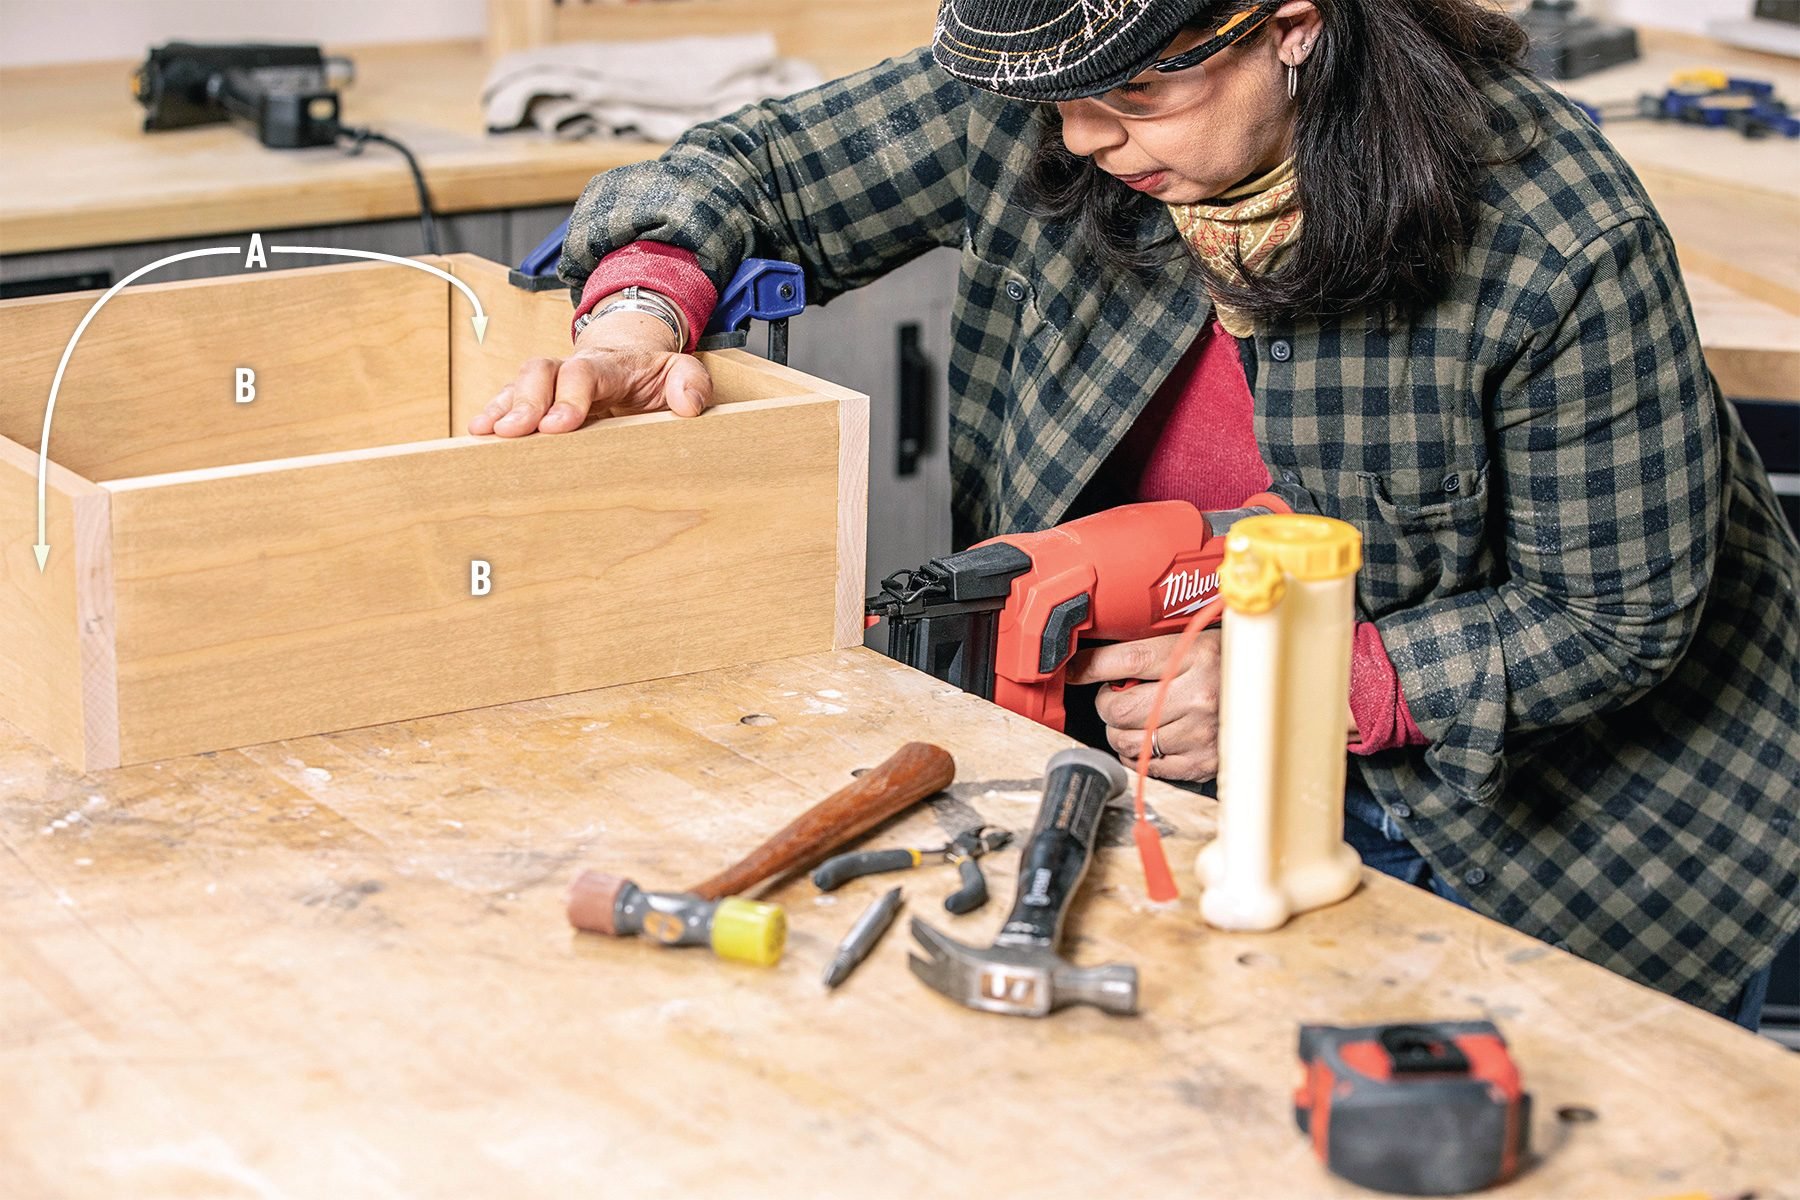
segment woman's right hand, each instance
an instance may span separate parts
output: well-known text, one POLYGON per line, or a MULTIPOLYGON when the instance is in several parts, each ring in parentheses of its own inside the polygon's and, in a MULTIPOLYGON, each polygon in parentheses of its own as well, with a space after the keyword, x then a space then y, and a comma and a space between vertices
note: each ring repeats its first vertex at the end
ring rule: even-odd
POLYGON ((527 361, 512 380, 469 423, 469 433, 519 437, 535 432, 562 433, 580 428, 590 416, 625 415, 666 409, 680 416, 699 416, 712 402, 712 380, 698 358, 681 352, 669 327, 652 315, 624 310, 590 322, 577 339, 574 354, 564 359, 538 358, 527 361))

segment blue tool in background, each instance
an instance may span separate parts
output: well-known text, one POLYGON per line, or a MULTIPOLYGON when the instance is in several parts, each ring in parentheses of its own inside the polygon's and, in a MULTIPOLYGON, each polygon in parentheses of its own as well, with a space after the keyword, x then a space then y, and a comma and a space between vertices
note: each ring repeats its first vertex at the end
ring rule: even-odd
POLYGON ((1714 129, 1730 128, 1751 139, 1769 137, 1800 138, 1800 120, 1788 104, 1778 97, 1771 82, 1729 76, 1723 71, 1706 69, 1679 72, 1663 92, 1643 94, 1631 108, 1609 110, 1575 101, 1597 125, 1636 120, 1679 123, 1714 129))
MULTIPOLYGON (((771 259, 751 258, 741 263, 721 295, 697 348, 704 351, 747 346, 750 320, 761 320, 768 324, 767 358, 774 362, 787 363, 787 320, 806 308, 805 276, 798 265, 771 259)), ((570 226, 567 220, 532 250, 508 276, 513 285, 527 291, 543 291, 565 286, 554 273, 570 226)))

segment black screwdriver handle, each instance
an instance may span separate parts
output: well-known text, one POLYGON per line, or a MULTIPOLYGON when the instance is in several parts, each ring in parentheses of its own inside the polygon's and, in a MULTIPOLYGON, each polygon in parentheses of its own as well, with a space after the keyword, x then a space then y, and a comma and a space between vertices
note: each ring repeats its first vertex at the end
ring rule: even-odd
POLYGON ((1130 782, 1128 773, 1118 759, 1087 747, 1058 752, 1047 764, 1043 796, 1035 825, 1021 857, 1017 895, 1012 912, 994 943, 998 945, 1055 948, 1069 904, 1087 870, 1094 851, 1101 816, 1108 802, 1123 793, 1130 782))
POLYGON ((822 891, 831 891, 854 879, 872 874, 912 868, 920 864, 921 857, 909 849, 886 850, 844 853, 826 860, 811 875, 812 882, 822 891))
POLYGON ((962 915, 980 908, 988 901, 989 894, 985 876, 978 862, 972 858, 964 858, 958 863, 962 886, 943 901, 945 910, 956 915, 962 915))

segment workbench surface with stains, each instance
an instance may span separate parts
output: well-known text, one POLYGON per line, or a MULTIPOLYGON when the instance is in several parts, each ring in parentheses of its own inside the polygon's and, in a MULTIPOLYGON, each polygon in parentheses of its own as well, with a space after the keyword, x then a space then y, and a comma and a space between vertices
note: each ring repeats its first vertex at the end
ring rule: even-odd
POLYGON ((772 970, 569 930, 563 890, 580 865, 598 865, 665 888, 706 876, 910 738, 940 743, 958 758, 959 782, 867 843, 935 838, 981 819, 1023 833, 1035 813, 1042 764, 1066 739, 863 650, 849 650, 80 776, 4 725, 0 732, 0 1192, 8 1197, 615 1196, 1165 1195, 1274 1198, 1368 1195, 1323 1173, 1292 1123, 1299 1023, 1490 1017, 1506 1032, 1535 1100, 1533 1167, 1493 1196, 1652 1198, 1695 1190, 1800 1197, 1800 1061, 1767 1042, 1419 891, 1371 874, 1348 901, 1261 936, 1209 932, 1194 914, 1191 859, 1212 829, 1212 801, 1159 785, 1151 792, 1186 896, 1171 909, 1148 904, 1122 813, 1072 915, 1066 952, 1079 963, 1134 962, 1142 974, 1142 1015, 1125 1019, 1077 1008, 1040 1022, 976 1014, 926 990, 908 974, 903 922, 839 991, 825 994, 818 978, 838 939, 873 894, 901 881, 911 910, 968 941, 985 943, 1010 907, 1016 851, 985 859, 996 900, 971 917, 949 918, 938 903, 958 882, 951 868, 866 879, 824 896, 803 879, 777 890, 793 925, 787 956, 772 970))

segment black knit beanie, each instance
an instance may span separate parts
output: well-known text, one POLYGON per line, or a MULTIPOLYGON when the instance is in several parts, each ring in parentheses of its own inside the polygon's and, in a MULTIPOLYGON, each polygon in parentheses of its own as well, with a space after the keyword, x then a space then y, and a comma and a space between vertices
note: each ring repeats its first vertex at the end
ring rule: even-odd
POLYGON ((1069 100, 1106 92, 1145 70, 1184 26, 1214 10, 1228 9, 1227 0, 942 0, 933 41, 934 59, 946 72, 976 87, 1017 99, 1035 101, 1069 100))

